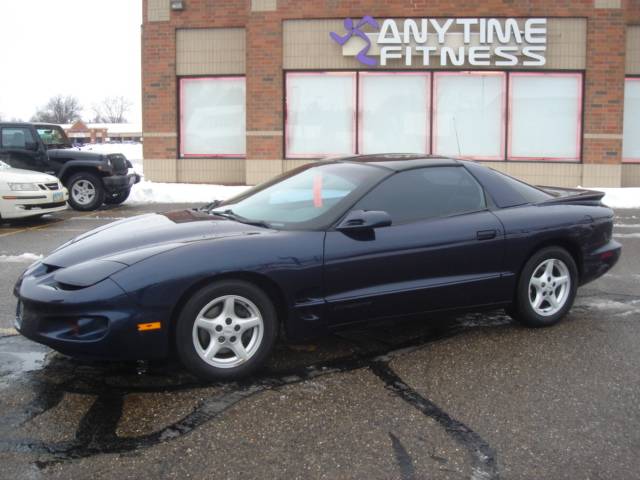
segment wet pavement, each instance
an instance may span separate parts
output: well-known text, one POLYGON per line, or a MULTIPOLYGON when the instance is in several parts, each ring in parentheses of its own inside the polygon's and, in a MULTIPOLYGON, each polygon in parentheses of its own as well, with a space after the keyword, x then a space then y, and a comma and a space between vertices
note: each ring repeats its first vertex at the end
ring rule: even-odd
POLYGON ((278 345, 266 371, 240 383, 202 384, 171 361, 146 364, 90 363, 70 359, 15 335, 12 327, 15 305, 11 292, 13 282, 30 261, 19 256, 25 253, 44 254, 74 236, 115 219, 157 209, 174 209, 173 204, 150 207, 122 207, 86 214, 71 211, 39 221, 0 226, 0 436, 0 479, 245 478, 445 479, 550 478, 628 479, 640 477, 640 429, 640 211, 618 210, 614 234, 624 247, 622 261, 605 277, 580 289, 572 313, 555 328, 532 330, 518 326, 500 311, 449 318, 437 317, 407 320, 364 330, 349 330, 307 346, 278 345))

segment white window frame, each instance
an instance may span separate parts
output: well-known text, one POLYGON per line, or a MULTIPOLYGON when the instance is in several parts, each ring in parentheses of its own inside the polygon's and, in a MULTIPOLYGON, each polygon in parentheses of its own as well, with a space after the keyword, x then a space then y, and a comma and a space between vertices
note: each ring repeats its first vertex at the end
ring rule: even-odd
POLYGON ((503 161, 505 158, 504 151, 505 153, 506 130, 507 120, 506 109, 507 87, 507 80, 508 72, 504 71, 443 71, 434 73, 433 84, 433 99, 432 114, 433 133, 433 153, 437 154, 438 123, 437 110, 438 100, 437 93, 438 95, 437 81, 438 77, 453 76, 468 76, 472 77, 493 76, 500 76, 502 80, 502 88, 501 97, 502 101, 500 119, 500 153, 494 156, 474 155, 460 155, 459 158, 474 160, 503 161))
MULTIPOLYGON (((622 163, 640 163, 640 154, 636 157, 624 156, 624 142, 623 145, 623 150, 622 163)), ((626 76, 625 79, 625 88, 627 83, 628 82, 638 82, 640 85, 640 76, 626 76)), ((625 126, 623 124, 623 143, 624 141, 624 130, 625 126)), ((640 135, 640 132, 637 132, 636 135, 640 135)), ((625 110, 625 117, 626 115, 626 108, 625 110)))
MULTIPOLYGON (((428 71, 363 71, 358 73, 358 102, 357 106, 358 112, 358 153, 363 154, 364 130, 364 113, 363 106, 365 101, 364 96, 363 79, 367 77, 378 76, 422 76, 427 85, 427 96, 424 110, 426 130, 425 135, 425 155, 431 154, 431 141, 432 103, 433 96, 431 89, 433 88, 432 79, 433 74, 428 71)), ((405 150, 403 150, 394 153, 401 153, 405 150)))
POLYGON ((507 140, 507 161, 537 161, 560 162, 566 162, 577 163, 581 162, 583 149, 582 138, 582 131, 584 108, 584 99, 583 74, 578 72, 509 72, 509 90, 508 94, 509 98, 509 109, 507 122, 507 126, 509 134, 507 140), (576 155, 572 157, 527 156, 514 156, 512 153, 512 138, 513 130, 512 126, 513 106, 513 84, 512 79, 519 76, 552 77, 573 77, 578 79, 578 103, 577 122, 575 135, 576 147, 576 155))
POLYGON ((192 158, 246 158, 246 77, 242 75, 231 75, 227 76, 215 76, 193 77, 182 77, 178 79, 179 85, 179 95, 180 99, 179 106, 179 130, 180 134, 179 149, 179 157, 187 159, 192 158), (240 81, 245 83, 245 147, 245 152, 237 154, 209 152, 210 153, 189 152, 185 152, 185 129, 186 123, 184 120, 184 114, 183 109, 185 105, 184 96, 184 90, 183 86, 187 83, 202 81, 212 81, 210 80, 231 81, 240 81))
POLYGON ((285 150, 284 154, 285 158, 292 159, 319 158, 347 154, 355 154, 357 147, 356 142, 357 110, 357 71, 341 72, 333 72, 319 71, 317 72, 285 72, 285 114, 284 118, 285 126, 284 133, 285 137, 284 146, 285 150), (291 84, 288 80, 292 78, 305 76, 332 76, 351 77, 353 88, 352 98, 351 131, 351 152, 334 152, 330 151, 307 153, 297 153, 290 148, 292 136, 289 111, 289 102, 293 99, 289 89, 291 84))

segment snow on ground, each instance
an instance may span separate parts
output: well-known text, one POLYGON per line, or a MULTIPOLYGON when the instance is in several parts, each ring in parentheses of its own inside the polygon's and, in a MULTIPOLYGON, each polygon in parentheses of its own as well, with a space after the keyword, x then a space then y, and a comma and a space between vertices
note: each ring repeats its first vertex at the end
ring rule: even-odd
POLYGON ((143 180, 138 184, 133 187, 129 198, 126 203, 208 203, 214 200, 224 200, 240 193, 247 189, 247 186, 230 186, 203 184, 157 183, 143 180))
POLYGON ((24 253, 20 255, 0 255, 0 262, 13 263, 30 263, 43 258, 43 255, 39 254, 29 253, 24 253))
MULTIPOLYGON (((229 186, 205 184, 160 183, 148 181, 143 178, 141 182, 135 185, 126 203, 131 204, 166 203, 208 203, 214 200, 224 200, 240 193, 248 188, 247 186, 229 186)), ((131 161, 137 173, 143 174, 142 149, 142 143, 115 143, 113 144, 95 144, 83 146, 80 150, 101 153, 122 153, 131 161)))
MULTIPOLYGON (((143 180, 134 186, 131 194, 126 203, 205 203, 216 199, 223 200, 239 193, 249 187, 242 186, 231 186, 196 184, 159 183, 143 180)), ((126 143, 116 144, 96 144, 83 146, 81 150, 103 153, 123 153, 132 163, 136 172, 143 175, 143 164, 142 160, 143 152, 141 143, 126 143)), ((592 188, 606 193, 603 203, 613 208, 640 208, 640 188, 592 188)))
POLYGON ((614 208, 640 208, 640 188, 634 188, 628 187, 626 188, 591 188, 594 190, 602 191, 606 194, 602 201, 608 206, 614 208))

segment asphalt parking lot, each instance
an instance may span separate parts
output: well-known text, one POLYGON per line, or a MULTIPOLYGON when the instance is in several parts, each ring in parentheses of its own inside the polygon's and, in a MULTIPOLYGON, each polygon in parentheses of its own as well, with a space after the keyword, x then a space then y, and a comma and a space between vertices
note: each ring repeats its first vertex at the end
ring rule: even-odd
POLYGON ((312 345, 278 346, 266 372, 242 383, 202 384, 171 362, 152 364, 119 364, 85 363, 69 359, 15 335, 13 284, 33 255, 44 255, 72 237, 116 219, 155 210, 163 211, 184 207, 179 205, 125 206, 90 213, 66 212, 40 220, 0 225, 0 478, 15 479, 59 478, 64 479, 158 478, 495 479, 623 479, 640 478, 640 231, 640 210, 617 210, 615 236, 623 245, 623 258, 609 274, 579 290, 579 298, 567 319, 552 329, 530 330, 516 325, 502 312, 419 319, 341 333, 312 345))

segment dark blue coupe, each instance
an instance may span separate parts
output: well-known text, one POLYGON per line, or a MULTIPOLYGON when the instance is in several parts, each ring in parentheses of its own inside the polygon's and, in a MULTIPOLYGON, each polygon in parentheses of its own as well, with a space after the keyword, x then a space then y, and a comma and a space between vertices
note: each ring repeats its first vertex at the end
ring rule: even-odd
POLYGON ((292 341, 306 340, 350 324, 437 311, 505 308, 516 320, 533 327, 554 325, 570 310, 578 287, 606 273, 618 260, 622 247, 612 239, 613 211, 601 203, 602 193, 583 190, 534 187, 476 163, 415 155, 380 155, 351 157, 308 164, 224 202, 215 202, 204 209, 138 216, 95 229, 63 245, 24 273, 14 289, 18 300, 16 327, 24 336, 72 356, 125 360, 163 358, 175 351, 188 369, 206 379, 232 378, 248 374, 264 363, 279 335, 292 341))

